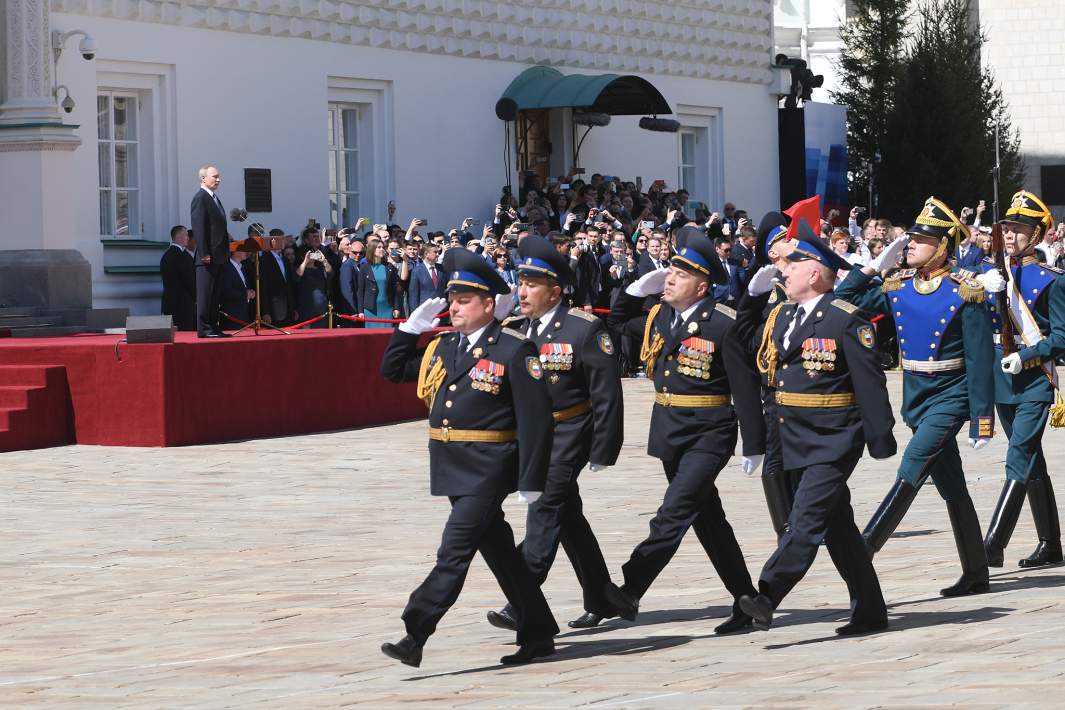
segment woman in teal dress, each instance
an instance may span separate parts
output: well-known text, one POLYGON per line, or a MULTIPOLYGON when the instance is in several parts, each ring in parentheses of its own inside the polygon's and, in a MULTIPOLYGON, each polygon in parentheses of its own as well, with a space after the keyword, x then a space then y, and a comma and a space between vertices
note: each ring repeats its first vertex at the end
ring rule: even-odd
MULTIPOLYGON (((367 260, 359 266, 359 303, 363 305, 361 315, 366 318, 393 319, 401 317, 397 306, 398 300, 399 275, 396 268, 385 258, 386 248, 383 242, 371 238, 366 248, 367 260)), ((393 328, 393 323, 366 323, 367 328, 393 328)))

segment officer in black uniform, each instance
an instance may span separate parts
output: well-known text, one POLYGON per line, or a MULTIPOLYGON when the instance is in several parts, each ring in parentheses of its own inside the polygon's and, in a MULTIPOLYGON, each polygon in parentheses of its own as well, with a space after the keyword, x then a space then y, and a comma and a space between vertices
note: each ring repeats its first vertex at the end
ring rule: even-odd
MULTIPOLYGON (((684 227, 678 235, 678 252, 671 260, 671 269, 647 273, 618 296, 609 318, 614 327, 641 316, 643 300, 653 293, 663 292, 662 301, 647 314, 641 355, 656 391, 649 432, 648 454, 661 460, 669 484, 661 506, 650 524, 650 536, 637 546, 623 568, 624 586, 608 585, 607 596, 622 618, 634 620, 642 596, 675 553, 689 527, 693 528, 727 589, 735 599, 755 591, 737 541, 723 509, 715 481, 737 445, 737 419, 743 435, 743 469, 749 473, 756 471, 765 453, 765 427, 759 399, 758 373, 734 333, 735 311, 723 305, 715 305, 710 292, 711 281, 721 283, 728 278, 709 238, 698 228, 684 227)), ((745 630, 752 621, 734 604, 731 616, 714 630, 719 634, 745 630)))
POLYGON ((415 667, 420 664, 423 645, 460 592, 473 556, 479 550, 509 600, 514 604, 519 651, 500 660, 505 664, 523 663, 554 652, 553 637, 559 630, 539 587, 529 576, 500 505, 505 497, 517 489, 520 498, 532 502, 544 488, 552 442, 552 406, 537 348, 520 333, 500 327, 496 314, 510 288, 488 263, 467 249, 452 249, 445 254, 444 269, 448 274, 449 316, 457 331, 438 335, 423 352, 416 351, 420 334, 431 327, 444 302, 439 298, 426 301, 395 332, 382 358, 382 375, 392 382, 418 381, 418 393, 429 406, 430 441, 429 445, 431 494, 448 497, 452 506, 434 567, 423 583, 412 593, 402 616, 408 633, 400 642, 383 644, 383 653, 415 667))
MULTIPOLYGON (((588 462, 594 473, 615 464, 623 441, 623 401, 619 368, 614 344, 601 319, 578 309, 572 309, 561 303, 563 289, 575 280, 567 261, 548 240, 529 235, 518 244, 518 300, 523 315, 506 320, 505 325, 525 333, 539 351, 554 410, 555 429, 547 482, 542 496, 529 507, 525 539, 519 547, 532 577, 541 584, 546 580, 560 541, 582 586, 585 614, 568 624, 573 628, 591 628, 617 613, 604 596, 604 587, 611 580, 600 547, 584 514, 576 478, 588 462)), ((506 629, 516 629, 512 606, 508 604, 501 612, 489 612, 489 622, 506 629)))
MULTIPOLYGON (((786 532, 760 574, 759 594, 740 598, 741 609, 754 618, 755 628, 766 630, 772 625, 773 611, 810 568, 823 539, 835 565, 847 585, 851 602, 851 622, 837 629, 839 635, 866 633, 887 627, 886 607, 872 562, 853 517, 847 480, 867 444, 874 458, 887 458, 897 451, 892 432, 894 421, 883 374, 876 353, 875 333, 869 322, 859 317, 855 306, 832 297, 837 270, 850 268, 803 220, 798 226, 799 242, 789 256, 784 277, 790 302, 778 305, 768 337, 763 340, 758 357, 767 364, 767 378, 775 383, 784 469, 800 471, 800 478, 786 532)), ((759 299, 744 299, 745 318, 760 313, 764 303, 759 299)), ((754 280, 761 284, 765 279, 756 274, 754 280)))
MULTIPOLYGON (((749 355, 755 357, 759 343, 752 337, 755 331, 762 332, 762 328, 777 307, 788 299, 780 276, 787 262, 787 256, 795 247, 797 240, 786 238, 790 219, 778 212, 768 212, 759 226, 755 255, 755 267, 770 265, 776 268, 773 272, 763 272, 762 280, 768 280, 768 301, 758 295, 764 305, 762 309, 742 309, 737 321, 737 331, 742 342, 751 344, 749 355)), ((798 485, 797 472, 784 470, 781 449, 775 387, 765 375, 765 363, 757 363, 762 375, 762 400, 766 429, 766 454, 761 477, 772 526, 779 540, 786 531, 795 491, 798 485)), ((748 290, 742 299, 753 299, 748 290)))

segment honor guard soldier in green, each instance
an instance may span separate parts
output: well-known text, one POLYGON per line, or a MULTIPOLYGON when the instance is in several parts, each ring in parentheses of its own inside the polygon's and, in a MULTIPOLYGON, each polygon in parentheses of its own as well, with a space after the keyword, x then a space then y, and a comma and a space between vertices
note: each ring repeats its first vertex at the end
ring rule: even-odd
POLYGON ((753 584, 738 543, 726 517, 715 481, 737 447, 737 421, 743 437, 743 470, 754 474, 765 453, 764 421, 759 399, 759 382, 756 370, 734 333, 735 311, 713 301, 710 282, 723 283, 728 277, 709 238, 697 227, 683 227, 678 234, 678 253, 672 257, 670 269, 649 272, 619 294, 610 315, 610 326, 616 330, 630 320, 641 318, 644 298, 662 292, 662 300, 646 316, 641 357, 655 388, 655 401, 651 415, 648 454, 661 460, 668 483, 661 506, 650 523, 650 535, 636 547, 623 567, 624 586, 607 585, 607 597, 623 619, 635 619, 640 599, 672 558, 691 526, 734 601, 732 615, 714 631, 721 634, 748 629, 752 620, 737 607, 740 595, 753 593, 753 584))
POLYGON ((423 645, 460 594, 473 555, 479 551, 510 601, 514 604, 519 651, 500 660, 505 664, 523 663, 554 652, 553 636, 559 631, 538 584, 530 578, 500 504, 508 494, 519 490, 519 498, 531 502, 544 489, 552 443, 552 407, 538 350, 522 333, 502 328, 496 315, 510 310, 509 286, 484 259, 465 249, 450 249, 444 256, 444 269, 448 274, 449 315, 456 331, 436 336, 422 353, 417 348, 420 334, 430 329, 445 300, 431 299, 420 305, 392 336, 380 366, 384 378, 394 382, 418 381, 418 393, 429 406, 430 493, 447 497, 452 505, 432 572, 412 594, 402 616, 408 634, 398 643, 385 643, 382 652, 413 667, 420 665, 423 645))
MULTIPOLYGON (((749 355, 755 358, 758 347, 753 336, 755 332, 763 332, 762 325, 779 314, 779 306, 787 301, 786 291, 780 277, 787 262, 787 257, 797 244, 797 240, 787 240, 788 218, 779 212, 768 212, 760 222, 755 252, 755 265, 760 266, 770 265, 775 268, 763 271, 759 281, 751 284, 743 299, 758 298, 761 308, 748 308, 741 302, 737 324, 737 330, 743 343, 751 345, 749 355), (751 294, 755 288, 758 292, 757 297, 751 294)), ((762 399, 766 430, 766 453, 761 476, 763 488, 772 525, 779 541, 786 531, 795 490, 798 484, 795 473, 784 470, 779 431, 775 384, 770 382, 766 376, 766 362, 757 362, 762 377, 762 399)), ((772 333, 772 325, 765 332, 772 333)))
MULTIPOLYGON (((753 618, 755 629, 770 629, 775 609, 809 570, 823 541, 848 590, 851 614, 849 622, 835 630, 842 636, 879 631, 887 626, 886 607, 877 576, 854 518, 847 481, 867 446, 874 459, 890 458, 897 451, 892 429, 894 423, 884 377, 877 355, 874 330, 853 305, 832 296, 838 270, 851 267, 800 218, 797 229, 798 239, 788 256, 784 275, 788 301, 775 306, 768 322, 754 331, 758 356, 775 391, 783 468, 799 479, 786 531, 760 574, 757 594, 740 597, 741 609, 753 618)), ((741 301, 741 320, 759 317, 776 268, 767 265, 754 275, 746 298, 741 301)))
POLYGON ((903 372, 902 418, 914 433, 902 457, 896 481, 863 533, 873 553, 879 551, 900 523, 922 485, 930 476, 946 503, 963 572, 957 583, 941 590, 945 597, 989 591, 989 575, 979 522, 967 487, 955 435, 968 420, 968 440, 975 450, 987 445, 994 432, 993 344, 983 284, 972 273, 956 270, 950 258, 968 229, 943 202, 929 197, 906 238, 894 241, 868 266, 852 272, 835 293, 870 313, 891 314, 896 325, 903 372), (891 269, 905 250, 908 268, 890 272, 881 284, 875 277, 882 270, 891 269))
POLYGON ((1007 274, 1001 274, 992 259, 986 260, 982 269, 995 306, 993 318, 1000 364, 995 367, 995 401, 1002 426, 1009 439, 1006 461, 1006 480, 984 542, 991 567, 1003 566, 1004 552, 1016 524, 1026 491, 1039 540, 1033 554, 1019 562, 1020 567, 1034 567, 1062 561, 1061 535, 1056 502, 1040 440, 1049 416, 1053 426, 1065 426, 1065 404, 1054 405, 1057 374, 1053 362, 1065 353, 1065 279, 1062 271, 1040 262, 1034 248, 1053 227, 1053 219, 1045 204, 1031 192, 1021 191, 1015 195, 1004 219, 997 226, 1008 261, 1007 274), (1008 355, 1003 353, 1002 318, 1008 312, 1015 342, 1008 355))
MULTIPOLYGON (((536 347, 552 401, 554 425, 554 435, 545 488, 540 498, 528 508, 526 535, 519 549, 533 579, 542 586, 548 575, 560 542, 571 562, 583 592, 585 614, 568 624, 573 628, 596 627, 602 619, 616 616, 616 611, 603 595, 610 577, 601 549, 584 514, 577 478, 587 463, 595 473, 615 464, 623 442, 623 402, 620 371, 614 344, 601 319, 581 310, 570 308, 562 303, 562 290, 576 281, 566 258, 548 240, 529 235, 518 243, 518 301, 523 315, 507 319, 504 325, 524 333, 536 347)), ((503 628, 516 629, 513 608, 509 605, 499 612, 489 612, 489 622, 503 628)))

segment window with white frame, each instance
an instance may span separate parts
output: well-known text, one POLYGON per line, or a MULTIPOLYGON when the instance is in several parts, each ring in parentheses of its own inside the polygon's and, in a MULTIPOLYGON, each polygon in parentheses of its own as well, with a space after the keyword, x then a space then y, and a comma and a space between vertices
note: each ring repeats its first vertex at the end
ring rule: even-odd
POLYGON ((684 128, 679 132, 680 146, 678 185, 683 189, 688 191, 690 195, 694 196, 699 194, 697 190, 697 151, 696 146, 698 137, 695 129, 684 128))
POLYGON ((360 213, 360 163, 359 140, 360 106, 356 104, 328 104, 328 160, 330 221, 334 228, 353 226, 360 213))
POLYGON ((141 137, 138 98, 136 94, 101 90, 98 94, 98 142, 100 234, 106 237, 139 237, 143 233, 141 213, 141 137))

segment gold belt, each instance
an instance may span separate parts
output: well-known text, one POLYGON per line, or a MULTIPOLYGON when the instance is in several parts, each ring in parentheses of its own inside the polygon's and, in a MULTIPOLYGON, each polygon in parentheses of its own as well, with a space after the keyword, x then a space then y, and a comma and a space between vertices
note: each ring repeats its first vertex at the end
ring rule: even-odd
POLYGON ((430 428, 429 434, 431 440, 439 441, 444 443, 459 442, 504 443, 514 441, 517 433, 515 430, 473 430, 455 429, 448 427, 430 428))
POLYGON ((577 404, 567 408, 553 412, 552 415, 555 423, 563 422, 574 418, 584 414, 591 410, 591 404, 590 400, 586 400, 577 404))
POLYGON ((812 408, 828 408, 847 407, 856 405, 856 398, 854 393, 818 394, 802 394, 777 391, 776 396, 777 404, 782 406, 812 408))
POLYGON ((725 394, 713 395, 687 395, 664 392, 656 392, 655 399, 656 404, 668 407, 717 407, 728 406, 731 400, 730 395, 725 394))

